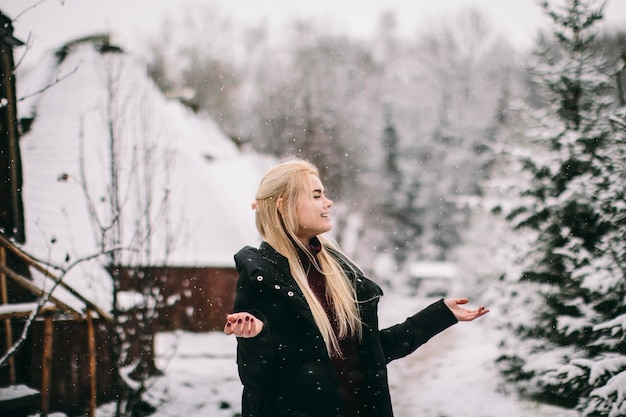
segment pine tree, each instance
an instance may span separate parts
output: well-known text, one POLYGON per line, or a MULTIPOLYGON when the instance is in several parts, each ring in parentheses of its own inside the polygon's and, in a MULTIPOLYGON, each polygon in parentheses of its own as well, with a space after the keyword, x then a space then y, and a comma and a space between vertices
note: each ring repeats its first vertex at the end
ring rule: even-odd
POLYGON ((535 149, 524 158, 524 169, 531 174, 532 182, 522 192, 526 203, 512 212, 510 218, 518 228, 526 227, 536 231, 538 238, 532 256, 539 260, 523 274, 521 281, 535 283, 545 301, 539 304, 532 321, 515 329, 523 342, 514 348, 514 353, 502 358, 503 369, 510 379, 518 381, 527 394, 538 399, 569 407, 577 407, 586 416, 626 415, 626 260, 624 227, 626 223, 624 127, 616 103, 611 74, 604 57, 593 54, 593 25, 601 19, 604 7, 593 0, 568 0, 562 8, 555 8, 544 1, 544 8, 554 22, 556 42, 546 46, 532 69, 535 81, 544 89, 545 105, 533 113, 536 122, 530 134, 535 149))
POLYGON ((402 167, 402 152, 399 145, 399 137, 389 110, 385 115, 385 126, 382 136, 384 148, 384 173, 386 188, 386 197, 383 203, 382 211, 389 222, 388 240, 392 250, 394 259, 401 264, 407 260, 411 251, 415 252, 418 239, 422 232, 420 216, 423 210, 418 203, 418 195, 421 187, 417 178, 411 178, 402 167))

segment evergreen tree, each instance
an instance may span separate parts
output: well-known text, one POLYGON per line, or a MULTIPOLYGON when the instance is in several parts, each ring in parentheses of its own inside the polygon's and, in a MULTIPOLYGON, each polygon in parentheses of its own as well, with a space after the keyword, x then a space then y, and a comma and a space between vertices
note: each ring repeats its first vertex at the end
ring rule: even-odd
POLYGON ((626 259, 624 227, 626 223, 624 131, 625 126, 616 105, 614 85, 604 57, 593 54, 594 24, 601 19, 604 6, 592 0, 568 0, 562 8, 556 8, 544 1, 544 8, 554 22, 556 42, 538 54, 539 61, 532 69, 535 81, 543 88, 545 104, 533 113, 535 124, 530 134, 534 149, 524 157, 524 169, 531 174, 532 182, 521 192, 526 201, 509 215, 516 227, 534 229, 538 237, 532 256, 538 260, 523 274, 520 285, 534 282, 545 302, 536 305, 532 321, 517 327, 517 333, 525 341, 512 348, 512 353, 501 360, 506 376, 519 382, 527 394, 538 399, 581 410, 585 416, 626 416, 626 259))
POLYGON ((422 232, 422 226, 420 220, 420 216, 423 210, 418 203, 418 194, 420 190, 419 181, 415 178, 411 179, 402 168, 401 160, 402 152, 399 146, 399 137, 393 122, 390 111, 385 114, 385 126, 382 137, 385 158, 384 163, 384 175, 386 187, 386 197, 383 202, 382 211, 389 222, 387 237, 392 250, 394 259, 401 264, 407 260, 411 252, 415 252, 418 239, 422 232))

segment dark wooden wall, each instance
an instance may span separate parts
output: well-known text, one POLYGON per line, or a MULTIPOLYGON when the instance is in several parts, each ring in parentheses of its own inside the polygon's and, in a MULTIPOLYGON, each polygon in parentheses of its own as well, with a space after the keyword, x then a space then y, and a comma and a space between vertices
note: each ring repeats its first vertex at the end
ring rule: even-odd
MULTIPOLYGON (((53 324, 52 360, 50 396, 50 411, 59 411, 71 415, 84 414, 89 405, 90 394, 89 390, 90 384, 87 330, 86 322, 80 320, 54 319, 53 324)), ((42 382, 42 358, 44 321, 38 319, 33 324, 26 341, 15 356, 16 368, 16 383, 26 385, 39 390, 42 382)), ((115 383, 115 376, 112 370, 109 347, 110 327, 104 320, 94 319, 96 346, 97 351, 96 358, 97 402, 102 403, 114 400, 116 396, 115 383)), ((9 386, 7 366, 0 369, 0 386, 9 386)), ((13 319, 13 336, 21 334, 24 323, 13 319)), ((0 352, 6 352, 3 325, 0 329, 0 352)))
POLYGON ((158 330, 165 331, 179 329, 198 332, 222 329, 225 323, 225 316, 232 311, 238 275, 234 268, 171 267, 144 267, 139 270, 128 268, 121 268, 123 290, 142 290, 146 284, 158 288, 166 301, 165 306, 159 309, 158 330))

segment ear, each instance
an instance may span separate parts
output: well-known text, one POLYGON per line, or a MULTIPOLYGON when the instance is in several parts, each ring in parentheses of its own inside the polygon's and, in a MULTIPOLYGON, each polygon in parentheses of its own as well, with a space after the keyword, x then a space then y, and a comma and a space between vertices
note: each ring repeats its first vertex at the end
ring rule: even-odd
POLYGON ((276 205, 278 210, 281 215, 283 214, 284 203, 284 199, 285 198, 281 197, 277 199, 276 205))

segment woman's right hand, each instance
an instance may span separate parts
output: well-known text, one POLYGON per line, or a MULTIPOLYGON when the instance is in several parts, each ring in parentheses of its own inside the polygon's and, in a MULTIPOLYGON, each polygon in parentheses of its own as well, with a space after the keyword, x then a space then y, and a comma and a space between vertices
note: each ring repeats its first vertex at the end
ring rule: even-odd
POLYGON ((227 335, 233 334, 238 337, 249 338, 255 337, 262 331, 264 324, 263 322, 259 320, 251 314, 246 312, 242 312, 230 314, 226 317, 227 321, 223 331, 227 335))

